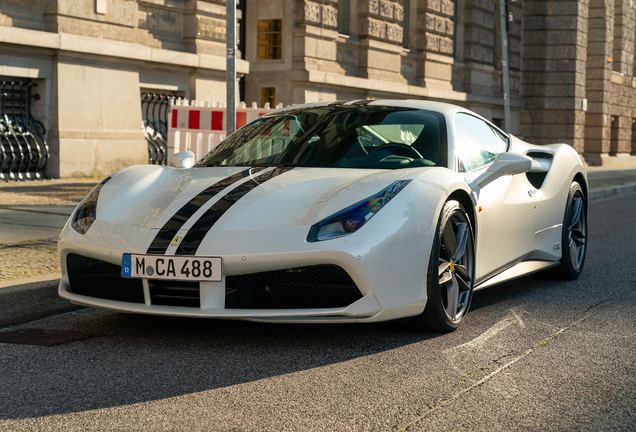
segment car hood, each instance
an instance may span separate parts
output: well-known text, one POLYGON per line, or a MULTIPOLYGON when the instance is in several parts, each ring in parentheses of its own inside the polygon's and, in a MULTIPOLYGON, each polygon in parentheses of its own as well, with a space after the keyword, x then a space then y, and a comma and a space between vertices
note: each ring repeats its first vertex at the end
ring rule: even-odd
MULTIPOLYGON (((258 179, 276 168, 267 168, 234 183, 213 197, 191 216, 192 223, 217 201, 244 182, 257 182, 257 186, 232 204, 210 229, 226 230, 264 229, 291 226, 309 226, 380 191, 398 179, 408 179, 413 170, 386 170, 300 167, 287 170, 265 181, 258 179)), ((148 165, 130 168, 115 175, 102 187, 97 206, 97 219, 106 222, 149 228, 160 229, 185 205, 207 188, 233 175, 245 171, 248 167, 218 167, 183 169, 148 165)))

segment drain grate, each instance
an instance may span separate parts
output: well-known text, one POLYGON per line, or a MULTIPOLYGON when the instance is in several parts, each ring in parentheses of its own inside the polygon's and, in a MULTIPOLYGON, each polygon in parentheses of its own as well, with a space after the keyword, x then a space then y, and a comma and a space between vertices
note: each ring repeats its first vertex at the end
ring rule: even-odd
POLYGON ((48 347, 81 340, 97 336, 101 336, 105 334, 88 333, 54 330, 25 328, 10 331, 0 332, 0 343, 20 344, 29 345, 44 346, 48 347))

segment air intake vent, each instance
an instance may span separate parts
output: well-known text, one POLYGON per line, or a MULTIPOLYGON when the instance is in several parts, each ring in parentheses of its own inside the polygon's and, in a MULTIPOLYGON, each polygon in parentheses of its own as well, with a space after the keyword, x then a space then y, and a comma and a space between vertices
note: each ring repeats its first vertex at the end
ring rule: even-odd
MULTIPOLYGON (((528 180, 536 189, 540 189, 544 183, 548 170, 543 172, 527 172, 526 176, 528 180)), ((531 152, 527 152, 527 156, 537 160, 543 161, 547 161, 547 167, 549 168, 552 162, 553 156, 552 154, 538 151, 531 152)))
POLYGON ((102 261, 70 253, 67 257, 67 267, 70 286, 70 292, 76 294, 103 299, 135 303, 144 303, 144 298, 143 287, 141 279, 121 278, 121 266, 116 265, 102 261))
POLYGON ((338 308, 345 307, 362 298, 362 294, 346 271, 337 265, 318 265, 312 266, 226 277, 226 309, 296 309, 319 308, 338 308))
POLYGON ((151 299, 151 304, 156 305, 179 306, 200 308, 200 291, 198 282, 171 281, 169 280, 148 280, 151 299))

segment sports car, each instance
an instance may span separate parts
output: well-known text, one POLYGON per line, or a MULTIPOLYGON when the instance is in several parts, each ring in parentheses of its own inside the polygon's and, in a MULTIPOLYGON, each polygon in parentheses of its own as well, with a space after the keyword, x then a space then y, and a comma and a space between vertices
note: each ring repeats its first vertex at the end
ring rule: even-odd
POLYGON ((475 290, 536 272, 558 279, 577 279, 584 267, 586 249, 588 184, 585 168, 577 152, 569 144, 532 145, 504 132, 483 117, 459 106, 429 101, 365 101, 323 102, 289 107, 264 115, 235 132, 196 163, 190 151, 171 156, 171 166, 144 165, 127 168, 104 179, 84 198, 70 218, 58 239, 62 273, 58 294, 75 304, 121 312, 289 323, 332 323, 401 320, 416 331, 453 331, 465 320, 475 290))

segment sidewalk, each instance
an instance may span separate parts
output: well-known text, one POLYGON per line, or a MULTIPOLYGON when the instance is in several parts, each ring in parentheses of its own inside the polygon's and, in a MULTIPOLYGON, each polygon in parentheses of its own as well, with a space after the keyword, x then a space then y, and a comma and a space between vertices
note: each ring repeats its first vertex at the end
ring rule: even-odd
POLYGON ((636 192, 636 169, 610 169, 602 167, 588 167, 587 170, 589 187, 590 189, 589 197, 590 201, 620 194, 636 192))
POLYGON ((61 277, 57 247, 57 238, 62 227, 77 204, 94 186, 100 180, 94 179, 59 179, 52 180, 21 182, 0 182, 0 312, 0 327, 10 326, 56 314, 74 310, 78 308, 57 296, 57 286, 61 277), (6 238, 20 241, 6 241, 6 238))
MULTIPOLYGON (((2 313, 0 320, 0 326, 12 324, 26 315, 32 317, 36 315, 71 310, 69 303, 57 297, 56 289, 60 274, 59 259, 57 255, 57 237, 63 225, 81 199, 98 183, 99 179, 57 179, 51 180, 24 182, 0 182, 0 309, 2 313), (20 241, 2 241, 3 230, 26 230, 27 236, 20 241), (5 225, 8 216, 3 216, 3 212, 22 217, 26 227, 18 228, 23 223, 5 225), (43 220, 49 222, 55 219, 55 222, 42 227, 35 226, 43 220), (19 300, 23 306, 16 309, 14 300, 19 300), (38 236, 36 232, 46 232, 46 236, 38 236), (24 310, 24 304, 30 305, 30 310, 24 310), (8 314, 6 307, 15 311, 8 314), (29 226, 29 220, 35 225, 29 226)), ((591 167, 587 169, 590 188, 589 199, 594 200, 625 193, 636 193, 636 169, 617 170, 600 167, 591 167)))
POLYGON ((75 205, 102 179, 95 179, 75 178, 73 179, 59 179, 35 181, 29 181, 15 182, 17 181, 4 182, 0 181, 0 206, 13 205, 75 205))
POLYGON ((59 179, 52 180, 21 182, 0 182, 0 289, 9 281, 21 283, 20 279, 44 275, 56 275, 60 272, 57 254, 57 238, 63 225, 77 204, 98 182, 94 179, 59 179))

